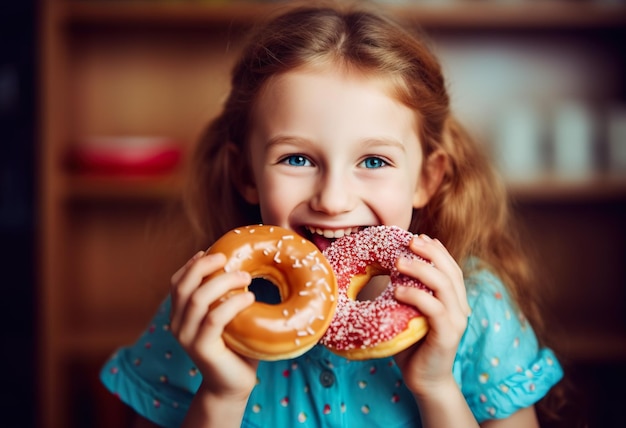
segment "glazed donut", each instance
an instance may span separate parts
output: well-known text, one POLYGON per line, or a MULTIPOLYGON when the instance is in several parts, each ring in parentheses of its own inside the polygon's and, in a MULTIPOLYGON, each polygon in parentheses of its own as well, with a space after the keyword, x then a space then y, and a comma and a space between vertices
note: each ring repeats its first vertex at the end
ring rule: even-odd
POLYGON ((323 253, 329 261, 336 275, 339 289, 337 309, 329 327, 320 342, 333 352, 348 359, 361 360, 392 356, 420 340, 426 334, 428 327, 426 320, 415 308, 398 302, 394 296, 394 289, 398 284, 426 289, 420 282, 398 272, 394 262, 401 256, 420 259, 407 246, 414 235, 396 226, 373 226, 334 241, 323 253), (356 300, 357 295, 373 277, 379 275, 389 275, 391 280, 382 293, 373 300, 356 300))
MULTIPOLYGON (((213 244, 207 253, 224 253, 227 259, 224 269, 213 274, 209 278, 224 272, 247 271, 253 278, 264 278, 276 286, 281 298, 278 304, 268 304, 257 301, 242 311, 224 328, 223 339, 230 348, 247 357, 270 361, 293 358, 302 354, 317 344, 329 325, 337 303, 337 286, 334 274, 327 260, 313 243, 291 231, 277 226, 258 225, 242 227, 229 231, 213 244)), ((221 303, 230 293, 211 306, 210 310, 221 303)))

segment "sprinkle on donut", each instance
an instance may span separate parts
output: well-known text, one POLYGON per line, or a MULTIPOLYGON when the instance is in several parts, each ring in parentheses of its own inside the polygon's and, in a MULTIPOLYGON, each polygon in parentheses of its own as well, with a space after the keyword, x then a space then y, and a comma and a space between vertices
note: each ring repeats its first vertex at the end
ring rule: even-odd
POLYGON ((337 240, 324 250, 324 254, 329 261, 336 275, 339 291, 337 309, 326 333, 321 339, 321 343, 337 354, 352 359, 380 358, 393 355, 421 339, 425 334, 428 328, 424 317, 413 307, 398 302, 394 296, 394 290, 397 284, 425 289, 420 282, 398 272, 395 263, 399 257, 420 258, 407 248, 414 234, 394 226, 373 226, 337 240), (356 300, 356 296, 372 277, 378 275, 389 275, 390 283, 380 295, 373 300, 356 300))

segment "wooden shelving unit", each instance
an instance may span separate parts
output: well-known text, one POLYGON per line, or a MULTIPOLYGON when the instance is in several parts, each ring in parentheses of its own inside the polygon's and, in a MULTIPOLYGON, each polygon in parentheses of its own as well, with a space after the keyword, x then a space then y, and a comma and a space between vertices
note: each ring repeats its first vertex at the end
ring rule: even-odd
POLYGON ((527 181, 509 183, 509 191, 513 199, 518 202, 549 202, 553 203, 564 202, 582 202, 587 203, 605 201, 618 201, 626 199, 626 178, 607 175, 596 175, 578 179, 565 179, 551 174, 527 181))
MULTIPOLYGON (((39 325, 40 386, 38 410, 42 427, 121 426, 126 416, 121 406, 98 390, 97 369, 114 348, 137 337, 166 293, 170 276, 196 249, 179 205, 186 162, 170 175, 138 178, 91 176, 70 171, 63 161, 72 144, 92 135, 163 135, 181 141, 186 155, 209 118, 216 113, 228 87, 228 73, 247 30, 281 4, 247 2, 46 0, 40 3, 40 134, 39 325)), ((626 363, 626 269, 623 265, 626 237, 626 179, 601 176, 574 183, 548 177, 528 182, 510 184, 514 200, 539 256, 553 269, 547 292, 554 319, 561 319, 567 332, 556 343, 571 360, 626 363), (597 320, 588 325, 577 317, 590 305, 597 320)), ((485 1, 388 6, 391 12, 429 31, 449 37, 463 37, 477 33, 551 36, 581 31, 603 43, 614 34, 626 34, 626 6, 610 2, 522 1, 509 4, 485 1)), ((615 95, 616 101, 624 102, 625 90, 615 95)), ((616 41, 608 47, 623 55, 616 41)))
MULTIPOLYGON (((606 3, 601 4, 588 1, 579 3, 574 6, 567 1, 529 2, 520 2, 504 4, 484 0, 480 2, 463 2, 439 4, 397 4, 387 6, 391 13, 413 21, 424 27, 469 28, 483 29, 488 28, 510 29, 565 28, 581 29, 620 27, 626 22, 626 18, 622 5, 606 3)), ((104 1, 78 2, 66 6, 64 18, 68 24, 85 25, 147 25, 170 26, 183 25, 250 26, 280 7, 275 7, 262 2, 238 1, 216 3, 191 1, 161 2, 135 0, 112 5, 104 1)))

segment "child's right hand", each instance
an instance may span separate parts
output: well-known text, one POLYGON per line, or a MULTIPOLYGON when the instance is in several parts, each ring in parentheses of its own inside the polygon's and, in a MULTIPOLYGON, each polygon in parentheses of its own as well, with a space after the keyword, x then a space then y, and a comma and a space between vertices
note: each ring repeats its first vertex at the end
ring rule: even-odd
POLYGON ((228 396, 248 396, 256 383, 256 370, 259 362, 240 356, 227 347, 222 338, 222 334, 226 325, 242 310, 254 302, 253 292, 234 293, 216 308, 209 310, 210 306, 229 291, 242 288, 250 284, 251 278, 248 272, 234 272, 224 273, 206 281, 208 276, 223 268, 227 258, 222 254, 207 255, 200 251, 172 276, 171 283, 172 310, 170 316, 172 332, 203 375, 203 388, 217 395, 228 396))

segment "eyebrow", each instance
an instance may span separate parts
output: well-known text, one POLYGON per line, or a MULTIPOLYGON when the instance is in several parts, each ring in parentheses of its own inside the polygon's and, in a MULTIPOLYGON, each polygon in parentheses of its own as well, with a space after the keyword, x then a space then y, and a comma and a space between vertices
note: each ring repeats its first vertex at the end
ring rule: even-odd
POLYGON ((311 141, 307 139, 299 137, 282 135, 278 135, 270 138, 266 143, 266 149, 276 145, 285 144, 311 144, 311 141))
POLYGON ((374 146, 374 147, 385 146, 394 147, 402 151, 406 151, 406 146, 400 141, 396 139, 390 138, 383 137, 379 138, 369 138, 365 140, 361 143, 363 147, 367 147, 374 146))
MULTIPOLYGON (((400 141, 394 138, 380 137, 374 137, 370 138, 367 138, 361 141, 360 145, 365 148, 372 147, 387 146, 396 148, 402 151, 406 151, 406 146, 400 141)), ((282 144, 292 144, 296 145, 305 144, 313 144, 309 139, 293 136, 279 135, 270 138, 266 144, 266 150, 274 146, 282 144)))

